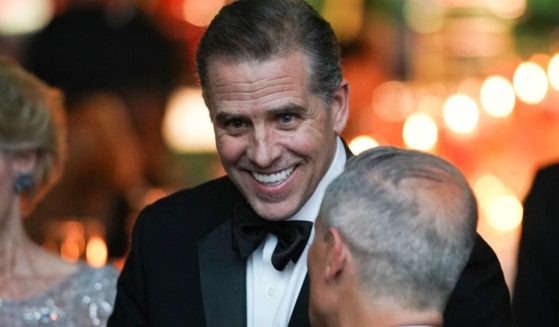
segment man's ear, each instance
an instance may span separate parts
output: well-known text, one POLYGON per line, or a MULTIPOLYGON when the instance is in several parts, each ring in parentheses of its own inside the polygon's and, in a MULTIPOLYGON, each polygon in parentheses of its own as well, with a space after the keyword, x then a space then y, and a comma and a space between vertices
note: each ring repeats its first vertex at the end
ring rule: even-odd
POLYGON ((343 272, 346 267, 348 260, 349 251, 339 232, 336 228, 330 227, 327 232, 328 234, 328 252, 327 256, 326 277, 327 282, 333 282, 337 280, 343 272))
POLYGON ((344 79, 336 91, 332 99, 332 103, 330 109, 332 113, 333 129, 337 134, 341 134, 345 127, 349 116, 349 85, 348 81, 344 79))
POLYGON ((37 158, 37 154, 33 151, 21 151, 11 155, 11 161, 12 170, 19 173, 31 173, 34 169, 36 164, 37 158))

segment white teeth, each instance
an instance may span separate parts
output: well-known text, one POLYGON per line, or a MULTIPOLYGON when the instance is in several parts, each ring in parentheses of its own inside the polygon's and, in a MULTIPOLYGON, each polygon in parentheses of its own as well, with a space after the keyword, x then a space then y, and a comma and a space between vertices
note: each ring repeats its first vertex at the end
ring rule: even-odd
POLYGON ((294 171, 294 167, 292 167, 277 173, 269 174, 261 174, 254 172, 252 174, 253 176, 258 182, 266 184, 278 184, 282 182, 288 178, 292 173, 294 171))

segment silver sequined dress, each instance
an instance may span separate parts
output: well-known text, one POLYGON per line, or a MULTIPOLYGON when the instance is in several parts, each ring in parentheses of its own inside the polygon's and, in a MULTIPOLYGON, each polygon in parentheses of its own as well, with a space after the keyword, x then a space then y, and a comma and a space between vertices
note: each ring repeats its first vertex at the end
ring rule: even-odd
POLYGON ((93 268, 81 263, 79 270, 52 288, 41 294, 26 299, 16 300, 0 299, 0 327, 7 327, 50 326, 67 327, 105 326, 112 310, 116 293, 116 281, 119 273, 117 269, 111 266, 98 269, 93 268))

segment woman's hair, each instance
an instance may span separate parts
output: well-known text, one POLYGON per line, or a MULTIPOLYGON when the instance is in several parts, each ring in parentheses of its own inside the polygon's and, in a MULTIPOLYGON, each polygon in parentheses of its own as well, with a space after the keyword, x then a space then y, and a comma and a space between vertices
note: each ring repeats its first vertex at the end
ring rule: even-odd
POLYGON ((33 185, 22 194, 29 209, 48 189, 57 180, 60 175, 65 157, 66 137, 66 128, 62 94, 59 90, 51 88, 33 75, 27 72, 16 63, 6 58, 0 57, 0 152, 8 154, 17 154, 28 150, 36 154, 36 164, 32 173, 33 185))

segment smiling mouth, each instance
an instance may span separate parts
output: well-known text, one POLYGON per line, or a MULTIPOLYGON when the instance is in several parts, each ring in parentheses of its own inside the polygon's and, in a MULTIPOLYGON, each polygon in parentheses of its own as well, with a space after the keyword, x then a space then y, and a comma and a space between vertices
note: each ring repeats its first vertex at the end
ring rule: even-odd
POLYGON ((290 167, 290 168, 271 174, 262 174, 254 172, 252 172, 252 176, 260 183, 268 185, 276 185, 280 184, 286 180, 293 173, 294 169, 294 167, 290 167))

